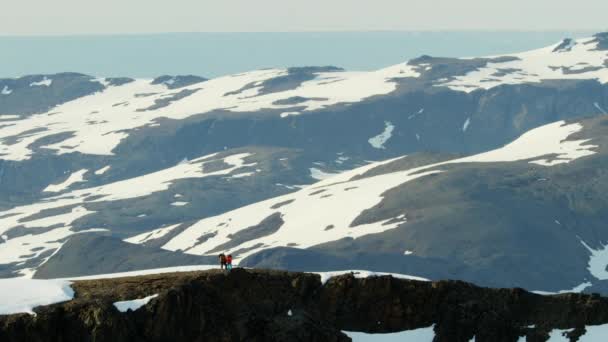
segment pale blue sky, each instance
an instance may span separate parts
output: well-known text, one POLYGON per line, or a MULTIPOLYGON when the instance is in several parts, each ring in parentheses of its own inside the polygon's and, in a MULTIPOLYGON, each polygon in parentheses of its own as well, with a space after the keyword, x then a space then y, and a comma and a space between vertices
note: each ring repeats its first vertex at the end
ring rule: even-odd
POLYGON ((605 16, 608 11, 608 1, 604 0, 375 0, 140 0, 106 0, 100 1, 78 0, 2 0, 0 15, 0 35, 51 35, 179 32, 347 31, 390 30, 520 30, 524 31, 543 30, 585 30, 598 31, 608 29, 605 16))

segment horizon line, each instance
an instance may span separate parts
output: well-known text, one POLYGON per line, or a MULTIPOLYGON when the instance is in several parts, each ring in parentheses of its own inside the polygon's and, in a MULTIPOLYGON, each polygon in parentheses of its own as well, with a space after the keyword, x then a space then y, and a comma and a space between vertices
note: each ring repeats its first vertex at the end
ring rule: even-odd
POLYGON ((5 38, 63 38, 96 37, 153 36, 179 34, 216 34, 220 35, 239 34, 325 34, 374 33, 409 33, 413 34, 424 33, 546 33, 573 32, 587 33, 590 32, 599 33, 608 32, 608 28, 600 29, 587 29, 583 28, 571 29, 563 29, 553 28, 551 29, 448 29, 427 29, 405 30, 310 30, 301 31, 299 30, 289 31, 173 31, 151 32, 130 32, 112 33, 108 32, 74 33, 29 34, 6 34, 0 33, 0 39, 5 38))

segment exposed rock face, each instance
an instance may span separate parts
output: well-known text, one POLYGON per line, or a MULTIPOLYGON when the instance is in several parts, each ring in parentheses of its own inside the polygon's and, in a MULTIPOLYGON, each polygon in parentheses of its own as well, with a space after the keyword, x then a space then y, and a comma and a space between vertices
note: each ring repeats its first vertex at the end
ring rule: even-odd
POLYGON ((305 341, 349 341, 341 330, 372 332, 393 332, 435 325, 436 341, 469 341, 474 335, 477 341, 517 341, 520 336, 527 336, 528 341, 546 341, 552 329, 578 328, 571 334, 573 338, 583 334, 585 325, 608 324, 608 299, 597 296, 572 294, 541 296, 518 289, 488 289, 456 281, 425 282, 395 279, 389 276, 357 279, 352 275, 337 276, 323 286, 318 275, 301 273, 236 269, 228 274, 216 271, 169 274, 106 280, 80 281, 75 283, 76 298, 70 302, 37 308, 37 316, 23 315, 0 316, 0 341, 7 341, 305 341), (113 302, 145 297, 153 294, 160 294, 140 309, 121 313, 113 306, 113 302))

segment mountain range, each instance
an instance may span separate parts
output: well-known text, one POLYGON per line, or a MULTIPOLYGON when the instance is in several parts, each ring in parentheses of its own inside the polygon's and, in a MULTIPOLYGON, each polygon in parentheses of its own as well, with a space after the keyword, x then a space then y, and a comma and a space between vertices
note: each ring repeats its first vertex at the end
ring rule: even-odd
POLYGON ((240 266, 280 268, 302 271, 357 269, 408 274, 434 280, 457 279, 494 287, 522 287, 530 290, 608 292, 607 168, 608 90, 608 32, 588 38, 563 41, 534 51, 479 58, 445 58, 424 56, 372 72, 350 72, 334 66, 267 69, 210 79, 197 76, 162 76, 155 79, 103 78, 74 73, 0 79, 0 277, 56 278, 195 264, 214 264, 220 252, 232 253, 240 266))

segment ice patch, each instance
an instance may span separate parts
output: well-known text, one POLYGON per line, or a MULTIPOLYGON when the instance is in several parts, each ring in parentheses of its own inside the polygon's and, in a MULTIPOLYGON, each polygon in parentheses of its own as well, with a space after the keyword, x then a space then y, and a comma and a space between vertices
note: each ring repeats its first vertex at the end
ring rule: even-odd
POLYGON ((147 304, 152 299, 158 297, 158 294, 155 294, 144 298, 126 301, 122 301, 116 302, 113 304, 117 309, 119 311, 124 313, 130 310, 135 311, 147 304))
POLYGON ((385 121, 385 128, 383 132, 378 135, 371 138, 368 141, 371 146, 377 149, 385 149, 385 148, 384 144, 392 137, 392 133, 394 129, 394 125, 390 122, 389 121, 385 121))

